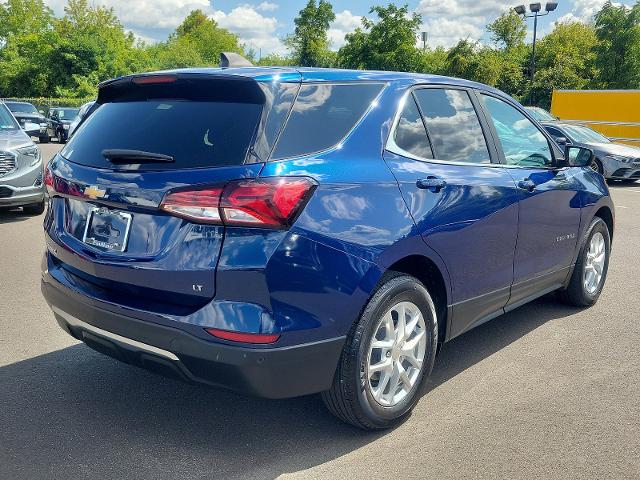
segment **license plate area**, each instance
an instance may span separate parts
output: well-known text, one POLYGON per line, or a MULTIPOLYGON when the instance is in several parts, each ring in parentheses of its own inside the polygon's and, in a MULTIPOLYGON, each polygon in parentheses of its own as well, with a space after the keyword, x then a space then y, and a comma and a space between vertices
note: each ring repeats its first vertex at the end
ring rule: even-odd
POLYGON ((132 219, 132 215, 128 213, 110 210, 104 207, 95 207, 88 214, 85 228, 83 236, 83 242, 94 247, 104 251, 115 252, 123 252, 126 250, 132 219))

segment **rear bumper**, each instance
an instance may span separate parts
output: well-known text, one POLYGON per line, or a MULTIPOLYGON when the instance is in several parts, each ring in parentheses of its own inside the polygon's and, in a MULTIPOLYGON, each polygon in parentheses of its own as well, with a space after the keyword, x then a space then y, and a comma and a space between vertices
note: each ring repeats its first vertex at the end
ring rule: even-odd
POLYGON ((42 291, 60 326, 66 331, 92 348, 122 361, 166 375, 192 382, 202 383, 226 388, 243 393, 273 399, 294 397, 320 392, 330 388, 345 339, 341 337, 307 344, 278 348, 250 348, 205 341, 179 329, 140 320, 105 310, 82 302, 75 293, 65 288, 45 272, 42 281, 42 291))

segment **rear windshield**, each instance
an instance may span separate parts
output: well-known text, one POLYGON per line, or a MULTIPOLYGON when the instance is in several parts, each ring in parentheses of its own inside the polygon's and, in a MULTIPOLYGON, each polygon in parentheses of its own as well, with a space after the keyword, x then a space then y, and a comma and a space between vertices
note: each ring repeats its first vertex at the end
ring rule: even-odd
POLYGON ((6 102, 6 104, 12 112, 17 113, 32 113, 37 114, 38 112, 36 108, 32 104, 26 103, 22 103, 6 102))
POLYGON ((334 146, 340 142, 360 120, 385 85, 379 84, 354 84, 303 84, 300 89, 288 121, 278 141, 272 159, 278 159, 287 158, 319 152, 334 146))
POLYGON ((153 99, 155 100, 106 103, 100 106, 83 125, 81 129, 63 149, 61 155, 72 162, 94 167, 124 170, 161 170, 238 165, 243 163, 259 122, 263 105, 254 103, 229 103, 225 102, 153 99), (104 157, 102 151, 111 149, 134 150, 173 156, 174 162, 145 163, 141 165, 113 165, 104 157))

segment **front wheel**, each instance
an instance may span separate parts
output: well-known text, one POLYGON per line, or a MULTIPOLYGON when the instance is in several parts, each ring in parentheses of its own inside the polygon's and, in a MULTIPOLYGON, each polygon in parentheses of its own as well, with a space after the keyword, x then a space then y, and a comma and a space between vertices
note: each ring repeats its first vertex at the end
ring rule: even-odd
POLYGON ((564 300, 569 304, 580 307, 587 307, 595 304, 601 293, 605 283, 608 270, 611 244, 609 229, 604 221, 596 216, 591 223, 582 242, 576 264, 568 286, 561 293, 564 300))
POLYGON ((604 169, 601 163, 598 159, 594 158, 590 162, 589 167, 594 171, 602 175, 604 174, 604 169))
POLYGON ((43 136, 40 136, 39 139, 39 143, 44 144, 49 143, 50 141, 50 137, 47 135, 43 136))
POLYGON ((423 381, 431 372, 436 354, 438 327, 434 304, 427 290, 416 278, 407 275, 397 274, 388 279, 376 292, 348 336, 331 389, 322 395, 325 405, 337 417, 360 428, 371 430, 389 428, 398 423, 417 403, 423 381))

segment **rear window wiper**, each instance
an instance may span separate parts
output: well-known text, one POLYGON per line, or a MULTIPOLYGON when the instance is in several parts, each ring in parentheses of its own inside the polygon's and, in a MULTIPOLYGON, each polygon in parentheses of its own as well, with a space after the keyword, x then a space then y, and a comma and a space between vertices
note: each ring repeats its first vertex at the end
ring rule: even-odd
POLYGON ((106 149, 101 152, 103 156, 112 163, 127 164, 152 163, 169 163, 174 162, 174 158, 171 156, 157 153, 128 149, 106 149))

